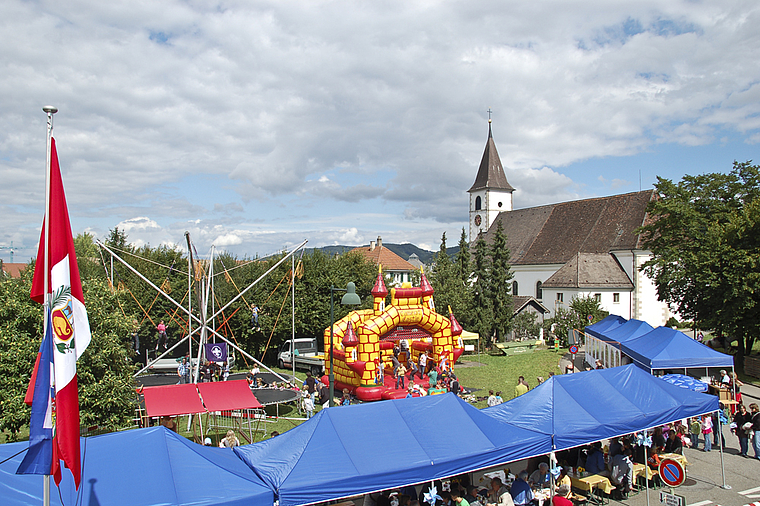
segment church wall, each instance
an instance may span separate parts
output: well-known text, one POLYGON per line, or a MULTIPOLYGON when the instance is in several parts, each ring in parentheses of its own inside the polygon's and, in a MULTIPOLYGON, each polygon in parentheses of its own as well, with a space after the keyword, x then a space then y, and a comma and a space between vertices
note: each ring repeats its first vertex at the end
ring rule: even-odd
POLYGON ((569 311, 573 297, 588 297, 597 294, 601 295, 600 307, 611 314, 618 315, 627 319, 631 319, 631 305, 632 293, 624 289, 615 288, 595 289, 550 288, 544 290, 544 298, 542 303, 552 311, 545 318, 552 318, 559 307, 569 311), (563 302, 557 301, 557 293, 563 293, 563 302), (614 302, 614 293, 619 294, 619 302, 614 302))
POLYGON ((651 253, 647 251, 640 251, 635 253, 634 259, 636 272, 635 290, 633 300, 634 318, 645 321, 654 327, 665 325, 667 321, 672 315, 666 304, 658 300, 656 287, 653 281, 644 273, 639 271, 640 267, 651 258, 651 253))
MULTIPOLYGON (((557 271, 563 265, 559 264, 552 264, 550 265, 513 265, 512 268, 514 276, 513 280, 518 282, 518 295, 528 295, 536 297, 536 284, 539 280, 543 283, 557 271)), ((547 299, 545 294, 541 300, 547 300, 552 304, 554 299, 547 299)), ((511 284, 509 288, 511 294, 511 284)))

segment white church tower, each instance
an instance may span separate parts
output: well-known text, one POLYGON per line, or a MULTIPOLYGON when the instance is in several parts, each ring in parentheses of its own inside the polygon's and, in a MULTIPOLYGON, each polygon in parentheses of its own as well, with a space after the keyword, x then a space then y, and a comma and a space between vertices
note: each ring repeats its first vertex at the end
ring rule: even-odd
POLYGON ((487 232, 499 213, 503 211, 510 211, 514 208, 512 194, 514 189, 508 182, 505 174, 492 136, 491 121, 489 117, 489 129, 487 142, 474 184, 468 191, 470 195, 469 216, 469 239, 472 244, 480 232, 487 232))

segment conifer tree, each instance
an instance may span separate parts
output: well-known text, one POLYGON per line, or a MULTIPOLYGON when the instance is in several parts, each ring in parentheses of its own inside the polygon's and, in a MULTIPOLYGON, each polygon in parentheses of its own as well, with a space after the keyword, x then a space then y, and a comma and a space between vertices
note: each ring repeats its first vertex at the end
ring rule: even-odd
POLYGON ((492 243, 489 249, 491 266, 490 279, 490 296, 493 315, 493 332, 497 340, 502 339, 511 328, 513 317, 512 286, 511 282, 514 277, 509 262, 510 253, 507 244, 507 238, 503 230, 501 221, 498 221, 492 243))

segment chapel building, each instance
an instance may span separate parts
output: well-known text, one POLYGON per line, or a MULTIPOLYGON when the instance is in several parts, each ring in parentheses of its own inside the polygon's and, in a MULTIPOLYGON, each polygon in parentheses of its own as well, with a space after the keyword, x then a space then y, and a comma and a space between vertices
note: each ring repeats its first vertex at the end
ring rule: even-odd
POLYGON ((509 289, 515 296, 533 296, 552 312, 546 317, 552 317, 560 307, 568 309, 573 296, 596 297, 604 310, 628 319, 644 320, 654 327, 664 325, 671 315, 667 304, 659 301, 654 283, 645 273, 638 271, 642 264, 651 258, 651 252, 642 248, 642 236, 635 231, 648 220, 647 204, 657 196, 654 189, 604 197, 593 198, 514 210, 512 196, 515 190, 508 182, 495 145, 489 119, 489 131, 484 153, 474 183, 470 189, 469 230, 472 248, 480 233, 489 244, 500 222, 506 235, 514 277, 509 289))

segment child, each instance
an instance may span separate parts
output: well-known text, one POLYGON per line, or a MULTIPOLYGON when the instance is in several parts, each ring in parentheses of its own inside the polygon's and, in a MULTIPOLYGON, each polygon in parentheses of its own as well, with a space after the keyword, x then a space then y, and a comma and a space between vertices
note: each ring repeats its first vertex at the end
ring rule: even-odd
POLYGON ((308 391, 308 387, 304 386, 302 392, 303 399, 302 400, 303 404, 303 408, 306 413, 308 420, 313 416, 314 408, 314 401, 312 397, 308 391))
POLYGON ((496 399, 496 405, 503 403, 503 400, 501 396, 501 392, 499 391, 497 391, 495 395, 496 399))
POLYGON ((713 430, 712 417, 711 415, 702 415, 701 430, 705 441, 704 452, 711 452, 712 440, 712 434, 713 430))
POLYGON ((384 366, 383 362, 382 357, 376 360, 376 366, 377 370, 376 375, 376 384, 382 386, 384 385, 384 366))
POLYGON ((699 437, 700 432, 701 434, 701 427, 698 417, 691 418, 690 427, 689 425, 691 444, 691 448, 698 449, 699 437))

